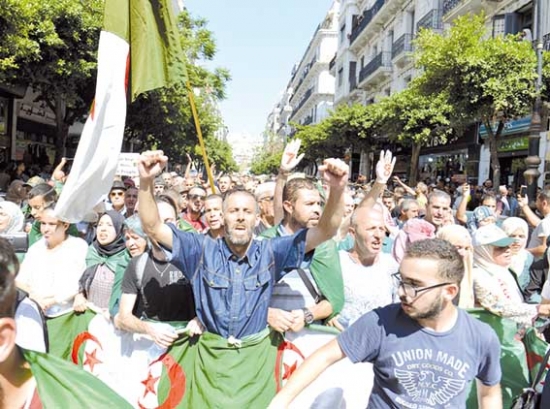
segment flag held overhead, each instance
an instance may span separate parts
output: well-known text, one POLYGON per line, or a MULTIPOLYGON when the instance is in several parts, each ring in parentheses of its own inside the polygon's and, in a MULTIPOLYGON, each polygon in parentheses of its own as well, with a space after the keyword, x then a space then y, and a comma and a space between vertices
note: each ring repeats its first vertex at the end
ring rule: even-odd
POLYGON ((179 82, 184 83, 187 78, 184 58, 179 39, 179 35, 170 0, 106 0, 104 12, 104 27, 100 35, 98 54, 98 71, 95 97, 93 105, 93 115, 89 115, 83 130, 71 172, 56 207, 56 214, 65 221, 78 222, 91 210, 110 189, 116 170, 123 139, 127 105, 140 94, 147 91, 179 82))

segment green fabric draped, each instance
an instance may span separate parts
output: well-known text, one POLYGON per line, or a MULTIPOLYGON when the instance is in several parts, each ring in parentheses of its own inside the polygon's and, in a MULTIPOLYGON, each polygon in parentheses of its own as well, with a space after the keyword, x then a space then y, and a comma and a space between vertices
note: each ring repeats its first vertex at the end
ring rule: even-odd
MULTIPOLYGON (((322 294, 331 304, 333 312, 329 319, 340 313, 344 304, 344 287, 337 244, 334 240, 331 239, 316 247, 309 269, 318 287, 322 294)), ((262 238, 271 238, 281 236, 277 225, 261 233, 262 238)))
POLYGON ((89 268, 98 265, 106 265, 110 270, 114 272, 114 281, 109 304, 109 310, 112 316, 114 316, 118 310, 119 303, 122 292, 121 287, 125 271, 131 259, 130 253, 126 249, 114 255, 108 257, 100 255, 94 247, 89 245, 86 257, 86 266, 89 268))
POLYGON ((185 391, 182 401, 170 402, 170 397, 175 395, 173 390, 182 385, 173 385, 168 376, 162 376, 159 386, 159 402, 171 403, 170 407, 185 408, 266 408, 276 393, 278 381, 275 377, 275 370, 278 347, 282 340, 280 334, 266 330, 242 339, 239 346, 229 344, 227 339, 207 331, 197 338, 182 338, 176 341, 168 351, 173 360, 181 365, 185 372, 185 391))
POLYGON ((23 356, 29 364, 36 382, 38 393, 44 409, 71 408, 131 408, 131 405, 100 380, 79 367, 50 354, 45 354, 26 350, 22 350, 23 356))

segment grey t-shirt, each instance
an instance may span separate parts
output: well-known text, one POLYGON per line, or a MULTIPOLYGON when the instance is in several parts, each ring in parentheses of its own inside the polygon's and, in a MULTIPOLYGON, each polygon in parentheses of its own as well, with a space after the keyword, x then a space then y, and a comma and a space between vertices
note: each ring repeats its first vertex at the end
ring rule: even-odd
POLYGON ((375 380, 368 406, 369 409, 396 408, 415 408, 419 409, 438 408, 465 408, 469 382, 477 377, 484 385, 491 386, 498 384, 501 378, 500 357, 500 343, 494 331, 486 324, 471 317, 464 310, 458 310, 457 322, 450 331, 439 333, 422 327, 403 312, 399 304, 393 304, 365 314, 348 329, 339 335, 338 342, 345 355, 353 362, 373 362, 375 380))

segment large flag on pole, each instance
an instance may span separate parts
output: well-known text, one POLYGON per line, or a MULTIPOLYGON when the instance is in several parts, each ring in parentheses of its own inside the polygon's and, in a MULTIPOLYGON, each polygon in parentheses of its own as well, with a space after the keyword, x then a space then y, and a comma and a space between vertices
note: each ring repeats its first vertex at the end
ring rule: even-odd
POLYGON ((56 208, 56 213, 65 220, 72 222, 80 221, 110 189, 115 173, 123 139, 127 104, 132 101, 141 93, 177 82, 185 83, 187 75, 171 0, 106 0, 104 12, 104 26, 100 35, 98 54, 98 71, 95 98, 81 136, 73 166, 56 208))

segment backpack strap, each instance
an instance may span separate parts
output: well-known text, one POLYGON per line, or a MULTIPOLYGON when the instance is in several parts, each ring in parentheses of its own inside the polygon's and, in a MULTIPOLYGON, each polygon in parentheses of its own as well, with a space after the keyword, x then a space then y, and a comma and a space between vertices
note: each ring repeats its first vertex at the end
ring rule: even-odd
POLYGON ((147 252, 145 252, 141 255, 140 255, 137 261, 136 266, 136 272, 137 286, 140 291, 142 288, 142 282, 145 270, 145 268, 147 261, 149 257, 147 252))

